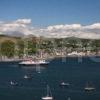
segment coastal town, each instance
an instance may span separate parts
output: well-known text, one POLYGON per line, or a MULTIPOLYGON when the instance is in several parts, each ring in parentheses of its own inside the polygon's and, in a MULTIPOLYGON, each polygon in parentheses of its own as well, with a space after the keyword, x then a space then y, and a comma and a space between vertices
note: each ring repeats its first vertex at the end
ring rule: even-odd
POLYGON ((61 39, 56 38, 52 38, 36 37, 33 36, 25 38, 19 37, 14 37, 2 35, 0 36, 2 39, 0 41, 1 46, 0 53, 0 57, 1 61, 17 60, 30 58, 37 59, 47 59, 59 57, 74 57, 91 56, 99 56, 100 54, 100 40, 82 39, 77 38, 73 37, 67 38, 59 38, 61 39))

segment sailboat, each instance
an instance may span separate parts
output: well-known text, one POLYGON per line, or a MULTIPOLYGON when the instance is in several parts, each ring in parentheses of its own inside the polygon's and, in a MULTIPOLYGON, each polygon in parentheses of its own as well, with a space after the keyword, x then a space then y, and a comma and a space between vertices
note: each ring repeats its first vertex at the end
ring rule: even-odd
POLYGON ((68 100, 71 100, 70 96, 69 98, 68 96, 68 100))
POLYGON ((89 84, 88 82, 85 88, 84 87, 85 91, 91 91, 95 90, 95 87, 89 85, 89 84))
POLYGON ((50 89, 48 85, 47 86, 47 95, 41 98, 43 100, 53 100, 53 97, 52 97, 50 89))

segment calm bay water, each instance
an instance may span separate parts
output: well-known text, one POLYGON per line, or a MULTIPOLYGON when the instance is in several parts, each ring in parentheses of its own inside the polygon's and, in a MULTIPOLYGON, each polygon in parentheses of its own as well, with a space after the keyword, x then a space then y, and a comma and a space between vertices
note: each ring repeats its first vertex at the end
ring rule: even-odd
POLYGON ((54 100, 67 100, 68 97, 71 97, 71 100, 100 100, 100 62, 95 62, 85 57, 82 62, 78 62, 78 59, 76 58, 66 58, 66 62, 62 62, 62 59, 59 58, 59 59, 52 60, 48 66, 46 67, 38 67, 38 69, 34 67, 35 68, 21 68, 18 66, 18 62, 5 62, 7 63, 1 62, 0 65, 0 100, 41 100, 41 97, 46 95, 46 87, 47 83, 49 85, 52 92, 52 94, 54 98, 54 100), (86 93, 84 90, 84 88, 86 84, 88 81, 92 83, 96 88, 96 91, 90 93, 86 93), (62 81, 67 82, 69 82, 71 85, 67 88, 61 88, 59 85, 62 81), (13 87, 9 85, 10 80, 14 80, 18 82, 19 84, 19 86, 17 86, 13 87), (33 79, 31 80, 26 80, 22 77, 27 74, 31 74, 33 77, 33 79), (42 73, 38 73, 38 70, 42 71, 40 72, 42 73))

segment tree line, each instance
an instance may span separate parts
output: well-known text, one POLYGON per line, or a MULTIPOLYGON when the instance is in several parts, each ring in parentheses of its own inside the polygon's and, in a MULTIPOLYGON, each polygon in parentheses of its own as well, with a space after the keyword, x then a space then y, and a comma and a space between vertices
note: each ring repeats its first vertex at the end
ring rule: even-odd
POLYGON ((52 39, 38 38, 40 39, 36 38, 33 38, 29 39, 21 39, 17 40, 17 43, 16 43, 11 40, 5 40, 5 41, 1 43, 0 50, 0 54, 1 56, 5 56, 9 58, 16 56, 18 56, 20 58, 24 56, 25 54, 32 55, 36 54, 37 53, 42 50, 43 51, 48 53, 52 53, 54 50, 58 50, 66 48, 66 50, 75 51, 76 49, 76 51, 80 50, 83 51, 90 50, 92 52, 98 52, 100 49, 100 40, 96 40, 84 39, 73 38, 57 39, 52 39))

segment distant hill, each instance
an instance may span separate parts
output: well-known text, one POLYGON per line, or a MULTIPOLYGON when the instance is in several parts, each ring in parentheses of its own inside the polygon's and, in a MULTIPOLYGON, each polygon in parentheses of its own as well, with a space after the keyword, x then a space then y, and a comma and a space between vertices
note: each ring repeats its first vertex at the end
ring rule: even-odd
POLYGON ((6 40, 11 40, 15 42, 17 42, 15 41, 22 39, 20 37, 16 37, 5 35, 0 35, 0 42, 2 42, 6 40))
MULTIPOLYGON (((8 35, 0 35, 0 42, 6 40, 11 40, 17 42, 15 41, 22 40, 32 40, 30 39, 34 40, 38 40, 37 41, 41 39, 41 40, 45 40, 48 41, 49 39, 49 41, 62 40, 64 39, 65 41, 70 40, 84 40, 82 41, 87 40, 94 40, 92 39, 84 39, 75 37, 63 38, 50 38, 40 37, 36 37, 33 35, 29 35, 22 37, 18 36, 14 36, 10 35, 12 36, 8 35)), ((99 40, 100 40, 100 39, 99 38, 99 40)))

